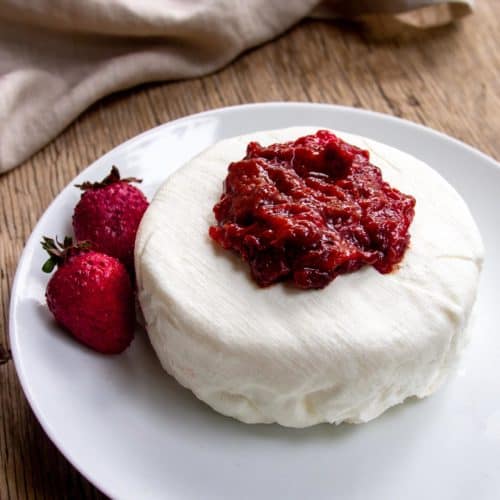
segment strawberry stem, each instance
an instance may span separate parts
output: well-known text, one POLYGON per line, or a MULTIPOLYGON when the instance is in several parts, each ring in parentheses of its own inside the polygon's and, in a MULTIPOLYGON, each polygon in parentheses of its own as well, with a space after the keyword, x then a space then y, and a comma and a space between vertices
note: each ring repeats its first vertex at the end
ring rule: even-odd
POLYGON ((142 179, 134 178, 136 177, 121 178, 120 173, 117 167, 113 165, 109 174, 102 180, 98 182, 90 182, 88 181, 74 186, 84 191, 89 190, 96 189, 100 189, 105 187, 119 182, 133 183, 141 183, 142 179))
POLYGON ((63 264, 68 257, 78 251, 86 251, 90 249, 91 243, 87 241, 78 242, 74 244, 72 238, 66 235, 62 243, 60 242, 57 237, 54 239, 43 236, 41 243, 42 247, 49 255, 49 259, 42 265, 42 271, 48 273, 52 272, 55 267, 63 264))

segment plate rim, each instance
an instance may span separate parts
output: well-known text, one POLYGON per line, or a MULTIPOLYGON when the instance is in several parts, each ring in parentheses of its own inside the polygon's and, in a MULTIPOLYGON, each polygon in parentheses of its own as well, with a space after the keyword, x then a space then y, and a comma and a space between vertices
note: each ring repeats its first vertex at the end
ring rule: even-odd
POLYGON ((491 168, 500 169, 500 162, 476 148, 445 133, 407 119, 364 108, 358 108, 342 105, 315 102, 299 101, 271 101, 242 104, 215 108, 183 116, 176 119, 159 124, 136 135, 117 145, 90 163, 59 192, 46 208, 32 229, 30 234, 25 243, 17 264, 10 292, 9 317, 7 325, 9 341, 16 373, 24 395, 34 415, 45 433, 58 450, 73 467, 94 486, 103 493, 112 498, 113 491, 93 477, 91 472, 78 465, 78 457, 70 450, 65 447, 63 440, 58 438, 56 431, 50 423, 45 419, 29 383, 29 378, 23 366, 19 337, 16 328, 17 309, 19 300, 18 289, 21 285, 22 279, 28 270, 27 265, 29 249, 33 246, 38 230, 49 216, 55 203, 63 194, 67 187, 84 176, 97 163, 114 154, 121 149, 163 129, 175 127, 184 122, 213 115, 222 116, 232 112, 244 112, 248 110, 273 109, 286 107, 295 108, 312 108, 330 110, 334 112, 344 112, 370 116, 380 120, 387 120, 397 125, 413 128, 429 136, 433 136, 451 143, 460 148, 464 148, 469 152, 477 156, 484 162, 488 163, 491 168))

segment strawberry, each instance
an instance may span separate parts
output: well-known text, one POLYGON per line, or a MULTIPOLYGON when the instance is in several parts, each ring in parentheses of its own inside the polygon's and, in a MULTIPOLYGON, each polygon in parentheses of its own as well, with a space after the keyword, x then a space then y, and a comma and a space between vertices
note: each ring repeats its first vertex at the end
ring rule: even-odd
POLYGON ((63 242, 44 237, 41 243, 43 248, 48 252, 50 257, 45 263, 42 269, 49 273, 57 266, 57 270, 48 283, 46 291, 47 303, 57 322, 70 332, 77 340, 99 352, 107 354, 119 353, 126 349, 133 339, 135 322, 134 295, 129 274, 124 266, 118 259, 102 253, 91 250, 89 242, 83 242, 73 245, 72 238, 66 237, 63 242))
POLYGON ((76 186, 84 191, 74 211, 73 218, 73 228, 77 241, 91 241, 94 249, 115 257, 122 261, 129 270, 133 272, 133 256, 136 233, 142 217, 148 206, 148 201, 142 192, 130 183, 142 181, 135 178, 127 178, 121 179, 117 167, 113 166, 109 175, 100 182, 86 182, 76 186))

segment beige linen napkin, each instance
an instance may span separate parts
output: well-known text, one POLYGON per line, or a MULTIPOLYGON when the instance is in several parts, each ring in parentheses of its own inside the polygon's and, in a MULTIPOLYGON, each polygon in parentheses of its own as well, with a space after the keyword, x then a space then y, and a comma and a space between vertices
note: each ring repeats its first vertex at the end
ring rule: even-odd
POLYGON ((303 18, 310 15, 346 16, 372 21, 378 16, 419 27, 444 23, 470 12, 473 0, 330 0, 323 3, 318 0, 0 0, 0 173, 9 170, 26 159, 54 137, 91 104, 107 94, 145 82, 193 77, 209 73, 222 67, 243 51, 273 38, 303 18))

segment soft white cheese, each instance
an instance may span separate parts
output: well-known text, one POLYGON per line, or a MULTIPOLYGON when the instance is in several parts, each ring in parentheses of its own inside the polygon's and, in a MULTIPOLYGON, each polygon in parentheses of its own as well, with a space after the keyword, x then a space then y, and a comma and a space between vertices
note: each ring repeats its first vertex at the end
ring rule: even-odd
POLYGON ((337 278, 324 289, 302 291, 281 283, 261 290, 250 277, 247 264, 234 254, 221 249, 208 237, 208 228, 215 220, 211 209, 220 197, 229 162, 243 158, 248 141, 255 140, 265 144, 288 141, 316 131, 318 126, 261 132, 225 140, 211 147, 168 178, 154 198, 141 223, 136 242, 135 257, 139 297, 151 342, 165 370, 217 411, 248 423, 273 422, 292 427, 304 427, 323 422, 366 422, 410 396, 424 397, 435 391, 452 368, 465 342, 465 330, 475 299, 483 253, 480 234, 464 201, 440 175, 416 158, 375 141, 336 131, 343 139, 371 152, 371 162, 381 167, 385 181, 416 198, 416 214, 410 229, 412 240, 398 271, 384 276, 370 267, 337 278))

